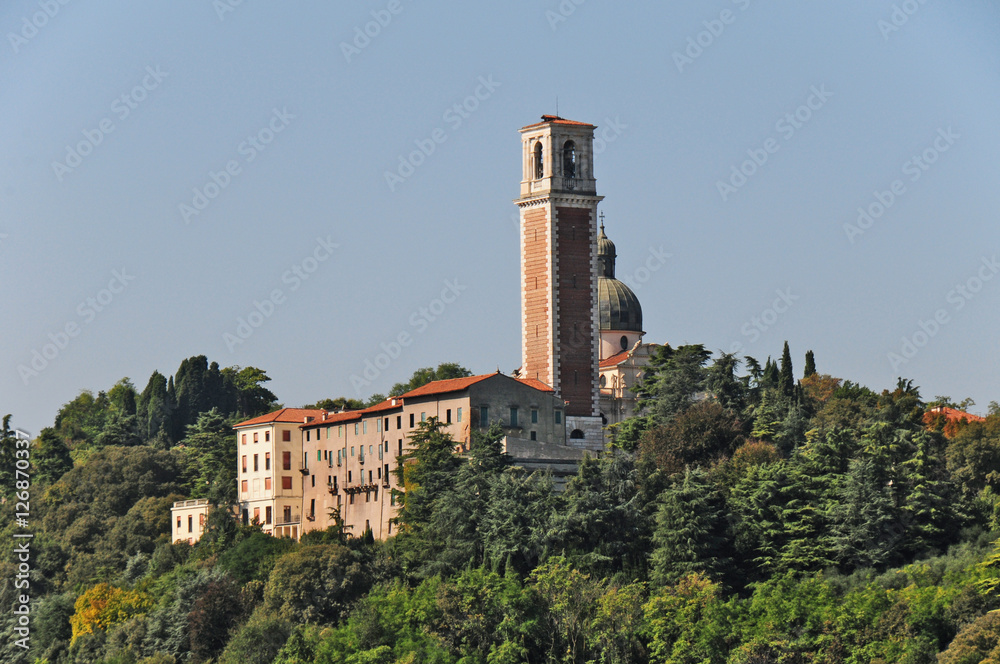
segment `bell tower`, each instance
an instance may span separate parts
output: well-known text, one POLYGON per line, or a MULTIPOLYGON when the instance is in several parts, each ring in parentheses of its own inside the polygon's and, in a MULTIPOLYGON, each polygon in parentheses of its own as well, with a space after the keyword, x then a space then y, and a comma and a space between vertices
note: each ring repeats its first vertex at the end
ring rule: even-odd
POLYGON ((521 128, 523 171, 519 198, 515 200, 520 212, 522 332, 522 377, 538 379, 553 388, 557 396, 566 402, 567 442, 573 446, 600 450, 603 446, 598 377, 600 342, 598 300, 597 229, 597 205, 604 198, 597 195, 593 167, 593 125, 544 114, 541 122, 521 128))

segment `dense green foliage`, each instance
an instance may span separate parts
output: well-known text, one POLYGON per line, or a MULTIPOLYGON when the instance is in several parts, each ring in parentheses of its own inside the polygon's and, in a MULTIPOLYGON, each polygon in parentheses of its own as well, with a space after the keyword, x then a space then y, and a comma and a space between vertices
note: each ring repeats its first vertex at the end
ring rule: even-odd
MULTIPOLYGON (((789 664, 974 664, 1000 662, 1000 412, 981 422, 941 422, 906 379, 881 393, 818 372, 810 350, 802 379, 795 380, 787 343, 778 361, 713 355, 700 345, 659 349, 639 388, 645 414, 615 427, 613 451, 584 461, 568 481, 518 469, 502 452, 500 427, 474 433, 470 453, 458 457, 442 423, 432 418, 415 430, 397 475, 395 537, 380 543, 337 526, 292 542, 237 523, 225 510, 235 500, 234 420, 275 406, 260 369, 221 369, 193 357, 170 379, 155 373, 141 394, 126 379, 96 396, 83 392, 32 443, 32 641, 27 654, 14 646, 11 615, 0 616, 1 661, 58 664, 216 663, 275 664, 424 662, 466 664, 550 663, 789 664), (197 545, 169 544, 169 506, 178 497, 208 497, 216 506, 197 545)), ((455 364, 419 371, 393 393, 469 373, 455 364)), ((12 524, 0 536, 0 574, 14 578, 12 524)), ((0 454, 14 460, 14 435, 5 419, 0 454)), ((356 408, 363 403, 342 399, 317 402, 319 407, 356 408)), ((12 605, 13 588, 0 587, 0 603, 12 605)), ((10 501, 0 506, 9 525, 14 508, 10 501)), ((940 396, 933 405, 957 405, 940 396)))

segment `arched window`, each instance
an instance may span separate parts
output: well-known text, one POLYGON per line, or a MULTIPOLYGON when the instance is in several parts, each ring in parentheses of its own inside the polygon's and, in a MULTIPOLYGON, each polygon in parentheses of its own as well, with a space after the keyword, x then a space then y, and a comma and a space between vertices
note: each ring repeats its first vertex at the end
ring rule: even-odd
POLYGON ((576 440, 581 440, 586 438, 584 432, 578 429, 574 429, 570 434, 570 438, 576 440))
POLYGON ((563 147, 563 177, 571 179, 576 178, 577 167, 576 160, 575 143, 571 140, 565 143, 563 147))
POLYGON ((541 142, 536 142, 534 149, 534 157, 535 179, 542 179, 544 173, 543 164, 543 150, 541 142))

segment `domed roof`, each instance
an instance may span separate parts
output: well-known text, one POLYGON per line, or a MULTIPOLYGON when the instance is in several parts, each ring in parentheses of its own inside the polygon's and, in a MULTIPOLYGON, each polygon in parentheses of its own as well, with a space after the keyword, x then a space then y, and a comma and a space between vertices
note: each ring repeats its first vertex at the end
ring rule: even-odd
POLYGON ((642 313, 641 306, 634 292, 624 283, 612 277, 599 276, 598 283, 600 330, 614 330, 642 332, 642 313))
POLYGON ((597 239, 598 241, 598 250, 597 252, 598 258, 607 258, 616 259, 616 248, 614 243, 609 239, 605 233, 604 224, 602 223, 600 227, 600 232, 597 239))
POLYGON ((614 243, 606 236, 602 222, 597 240, 598 246, 597 256, 599 269, 598 276, 598 291, 600 322, 600 330, 616 330, 638 332, 642 332, 642 313, 641 306, 634 292, 625 284, 615 278, 616 258, 616 248, 614 243))

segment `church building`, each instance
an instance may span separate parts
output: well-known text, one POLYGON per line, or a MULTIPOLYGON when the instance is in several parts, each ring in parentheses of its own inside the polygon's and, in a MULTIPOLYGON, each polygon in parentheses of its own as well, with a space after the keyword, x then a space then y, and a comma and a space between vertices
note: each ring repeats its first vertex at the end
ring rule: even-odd
MULTIPOLYGON (((636 413, 636 400, 630 389, 640 380, 655 346, 642 343, 642 309, 633 291, 616 277, 616 249, 599 223, 593 147, 594 125, 545 114, 540 121, 520 129, 522 164, 520 195, 515 201, 520 213, 521 367, 510 377, 500 373, 434 382, 364 410, 334 413, 318 410, 284 409, 237 424, 239 510, 244 522, 255 522, 272 535, 293 537, 330 526, 338 513, 356 537, 369 530, 379 540, 392 535, 398 494, 397 460, 412 447, 410 435, 426 419, 436 417, 453 438, 457 455, 468 452, 472 433, 499 423, 504 432, 503 448, 517 466, 550 471, 558 480, 572 475, 586 454, 601 454, 607 447, 606 428, 636 413)), ((208 506, 186 502, 174 506, 175 538, 191 541, 201 535, 192 525, 208 506)))

